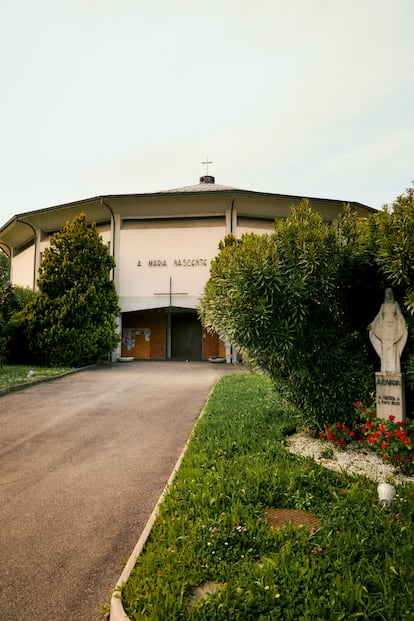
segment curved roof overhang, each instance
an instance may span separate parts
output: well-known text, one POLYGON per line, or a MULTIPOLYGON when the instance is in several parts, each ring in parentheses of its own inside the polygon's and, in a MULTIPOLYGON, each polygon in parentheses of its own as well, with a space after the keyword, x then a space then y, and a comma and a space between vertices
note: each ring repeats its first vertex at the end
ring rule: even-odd
POLYGON ((10 254, 10 248, 18 249, 27 245, 31 242, 35 240, 37 230, 39 230, 44 234, 50 234, 62 229, 66 223, 81 213, 85 213, 89 221, 94 221, 98 223, 110 221, 112 216, 110 209, 100 197, 96 198, 24 213, 15 216, 7 222, 4 226, 0 228, 0 246, 8 254, 10 254))
POLYGON ((93 221, 97 224, 110 222, 114 213, 119 213, 122 219, 132 219, 223 216, 226 209, 236 205, 238 216, 248 218, 266 218, 285 217, 289 214, 291 206, 307 198, 315 211, 322 212, 326 218, 334 220, 343 204, 349 204, 361 217, 377 211, 373 208, 359 203, 334 199, 306 197, 291 195, 276 194, 245 190, 214 184, 199 184, 199 185, 152 193, 99 196, 65 204, 19 214, 10 219, 0 230, 0 247, 9 255, 13 249, 19 249, 33 242, 38 231, 45 235, 56 232, 80 213, 85 213, 89 221, 93 221), (197 203, 193 202, 197 196, 197 203))

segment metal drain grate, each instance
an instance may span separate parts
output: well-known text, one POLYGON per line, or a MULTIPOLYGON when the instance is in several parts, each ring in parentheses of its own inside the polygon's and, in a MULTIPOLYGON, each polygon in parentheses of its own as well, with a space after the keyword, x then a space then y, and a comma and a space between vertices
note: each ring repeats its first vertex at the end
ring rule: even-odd
POLYGON ((293 509, 277 509, 271 508, 266 511, 265 516, 266 514, 267 525, 271 528, 279 529, 288 525, 295 526, 303 526, 312 529, 318 529, 321 525, 321 521, 313 514, 305 511, 293 509))

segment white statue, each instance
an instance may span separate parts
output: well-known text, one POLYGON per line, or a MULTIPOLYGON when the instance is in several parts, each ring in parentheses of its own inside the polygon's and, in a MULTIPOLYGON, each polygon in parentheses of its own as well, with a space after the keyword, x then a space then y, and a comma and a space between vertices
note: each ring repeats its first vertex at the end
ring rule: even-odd
POLYGON ((399 304, 395 301, 392 289, 388 287, 385 291, 384 303, 381 306, 379 312, 373 321, 368 327, 370 340, 374 348, 381 360, 381 372, 400 372, 400 357, 406 343, 408 332, 407 325, 400 309, 399 304))

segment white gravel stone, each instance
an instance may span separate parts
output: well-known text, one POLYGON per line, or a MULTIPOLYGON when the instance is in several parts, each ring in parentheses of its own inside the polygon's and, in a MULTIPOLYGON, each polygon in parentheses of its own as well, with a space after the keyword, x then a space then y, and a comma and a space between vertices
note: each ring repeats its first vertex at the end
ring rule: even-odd
POLYGON ((395 484, 400 484, 404 482, 410 482, 414 483, 414 477, 405 475, 397 472, 393 467, 387 464, 375 453, 365 449, 357 445, 350 445, 345 449, 337 449, 329 443, 320 439, 310 437, 307 433, 299 432, 286 437, 286 446, 290 453, 295 454, 312 457, 316 462, 329 469, 336 471, 345 471, 350 474, 357 475, 363 475, 377 482, 386 481, 391 481, 395 484), (332 449, 333 453, 332 458, 324 458, 320 455, 327 449, 332 449))

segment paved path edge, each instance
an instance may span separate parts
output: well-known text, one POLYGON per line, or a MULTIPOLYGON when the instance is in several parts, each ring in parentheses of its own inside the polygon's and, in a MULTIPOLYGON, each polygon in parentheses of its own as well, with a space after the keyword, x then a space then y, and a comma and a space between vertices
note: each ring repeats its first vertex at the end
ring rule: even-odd
POLYGON ((160 507, 165 497, 167 491, 174 479, 183 459, 198 423, 204 414, 206 405, 213 390, 218 380, 217 380, 210 391, 185 445, 161 494, 134 549, 126 564, 124 569, 112 593, 110 605, 110 614, 109 621, 130 621, 130 619, 126 614, 122 604, 121 589, 127 582, 149 536, 158 515, 160 507))

